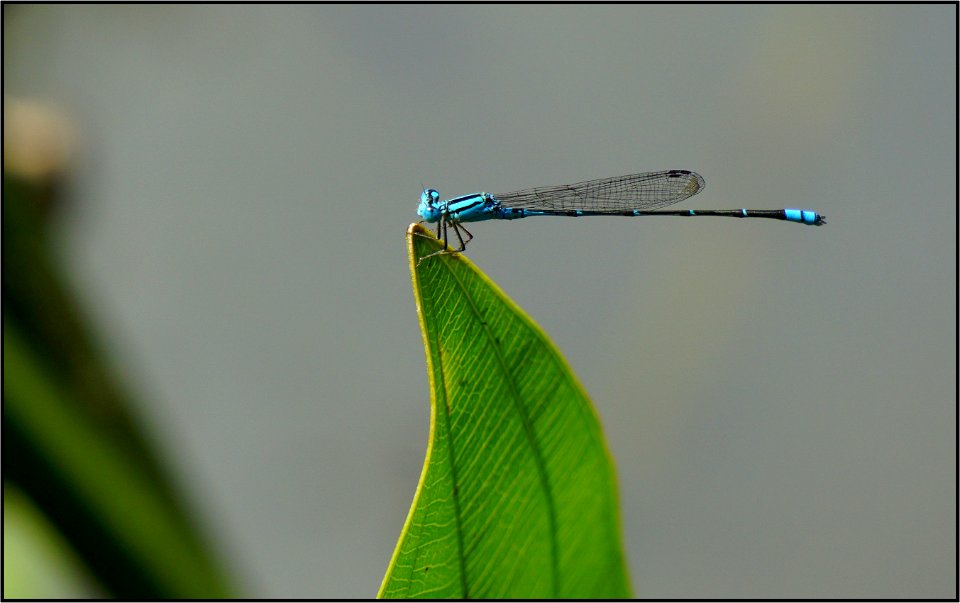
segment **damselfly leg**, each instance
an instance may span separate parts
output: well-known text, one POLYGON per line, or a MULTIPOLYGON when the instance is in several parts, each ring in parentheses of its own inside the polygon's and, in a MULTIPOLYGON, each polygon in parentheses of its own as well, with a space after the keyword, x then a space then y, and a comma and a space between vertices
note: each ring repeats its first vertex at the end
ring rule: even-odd
POLYGON ((466 246, 474 237, 471 232, 460 223, 451 219, 444 215, 438 221, 436 238, 444 243, 442 249, 426 255, 420 258, 418 264, 426 259, 437 255, 459 253, 464 251, 466 246), (453 230, 459 242, 459 248, 450 250, 448 234, 448 228, 453 230), (468 237, 465 241, 461 234, 461 229, 468 237))

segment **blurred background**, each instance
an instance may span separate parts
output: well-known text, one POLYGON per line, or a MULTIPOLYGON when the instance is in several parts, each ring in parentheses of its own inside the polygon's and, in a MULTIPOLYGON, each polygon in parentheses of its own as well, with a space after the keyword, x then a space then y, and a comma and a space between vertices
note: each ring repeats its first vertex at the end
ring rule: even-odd
POLYGON ((4 595, 83 597, 153 586, 156 596, 368 597, 375 596, 414 494, 428 436, 429 394, 403 239, 424 185, 446 197, 482 190, 496 192, 667 168, 696 169, 708 185, 686 208, 811 208, 828 216, 826 227, 723 219, 539 219, 477 225, 467 254, 553 337, 595 402, 618 468, 626 546, 636 596, 647 598, 956 598, 957 189, 956 6, 6 6, 3 13, 4 157, 4 595), (148 548, 132 554, 161 559, 172 550, 194 577, 174 588, 168 575, 142 577, 123 565, 132 545, 115 536, 146 527, 148 548), (113 509, 125 519, 105 523, 98 509, 113 509), (90 554, 110 559, 91 570, 90 554))

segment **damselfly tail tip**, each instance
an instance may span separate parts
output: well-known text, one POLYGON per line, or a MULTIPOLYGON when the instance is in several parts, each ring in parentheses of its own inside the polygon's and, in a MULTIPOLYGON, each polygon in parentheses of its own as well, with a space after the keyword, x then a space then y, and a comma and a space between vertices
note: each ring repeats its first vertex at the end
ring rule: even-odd
MULTIPOLYGON (((826 217, 812 210, 790 209, 783 210, 783 213, 778 216, 781 219, 808 225, 820 226, 826 223, 826 217)), ((745 212, 748 210, 742 210, 745 212)))

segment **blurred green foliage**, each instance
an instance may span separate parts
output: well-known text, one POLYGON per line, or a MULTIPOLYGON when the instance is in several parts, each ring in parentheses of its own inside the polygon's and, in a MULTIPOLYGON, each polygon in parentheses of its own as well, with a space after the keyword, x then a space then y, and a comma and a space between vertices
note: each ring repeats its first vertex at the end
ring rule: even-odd
MULTIPOLYGON (((46 548, 62 550, 68 546, 102 596, 133 599, 226 597, 232 594, 223 570, 219 568, 133 412, 130 399, 113 374, 70 289, 51 245, 50 224, 60 198, 54 180, 25 180, 5 172, 3 182, 2 248, 3 354, 3 466, 5 505, 8 492, 17 492, 17 509, 38 509, 67 545, 46 548)), ((56 589, 46 592, 18 571, 21 540, 4 541, 4 597, 65 596, 56 589)))
POLYGON ((4 569, 3 584, 4 598, 93 598, 103 595, 90 582, 81 562, 77 559, 68 545, 40 511, 15 487, 5 485, 3 495, 3 561, 4 569))

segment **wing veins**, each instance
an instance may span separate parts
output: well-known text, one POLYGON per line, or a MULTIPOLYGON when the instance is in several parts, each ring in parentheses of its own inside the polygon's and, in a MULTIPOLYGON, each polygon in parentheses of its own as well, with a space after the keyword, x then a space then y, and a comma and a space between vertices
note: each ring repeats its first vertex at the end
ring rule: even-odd
POLYGON ((705 184, 703 178, 694 172, 683 170, 667 170, 591 180, 565 185, 532 188, 508 193, 493 195, 504 207, 543 210, 570 210, 581 209, 619 211, 631 209, 652 209, 673 205, 701 191, 705 184))

